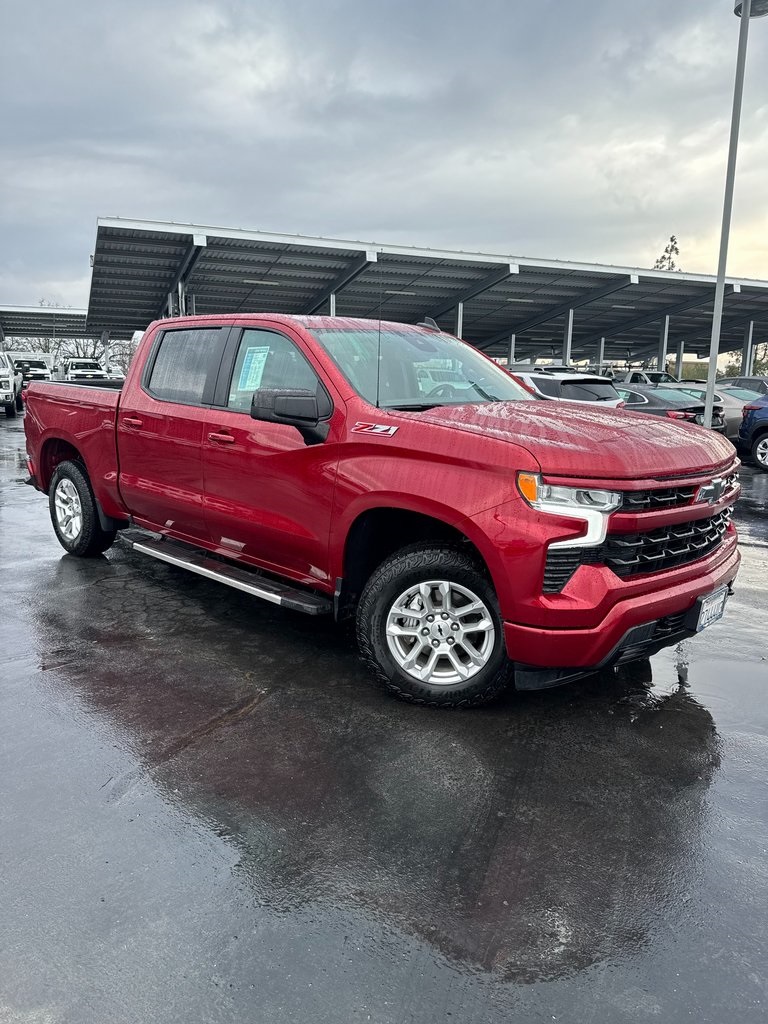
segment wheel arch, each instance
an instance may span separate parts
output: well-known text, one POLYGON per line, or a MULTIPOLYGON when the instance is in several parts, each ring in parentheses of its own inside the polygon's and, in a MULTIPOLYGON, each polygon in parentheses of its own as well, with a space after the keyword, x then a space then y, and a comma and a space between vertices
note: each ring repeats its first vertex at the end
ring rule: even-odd
POLYGON ((495 585, 489 561, 484 552, 487 545, 470 520, 457 521, 455 511, 444 509, 419 510, 401 504, 387 502, 360 510, 350 523, 345 535, 339 574, 337 578, 335 606, 337 618, 344 618, 352 614, 365 584, 375 570, 386 558, 408 545, 422 541, 456 545, 470 552, 495 585))

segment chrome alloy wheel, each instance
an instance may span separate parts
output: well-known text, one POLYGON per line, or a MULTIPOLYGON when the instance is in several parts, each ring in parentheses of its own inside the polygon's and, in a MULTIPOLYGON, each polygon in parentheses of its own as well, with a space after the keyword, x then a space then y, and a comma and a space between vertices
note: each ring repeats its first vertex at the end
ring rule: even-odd
POLYGON ((486 666, 494 651, 496 632, 489 609, 479 597, 467 588, 452 582, 433 580, 413 585, 395 600, 387 616, 386 636, 389 649, 398 666, 414 679, 436 685, 450 685, 469 680, 486 666))
POLYGON ((768 435, 759 441, 755 447, 753 454, 757 462, 764 467, 768 467, 768 435))
POLYGON ((65 539, 71 542, 76 541, 82 531, 82 507, 78 492, 73 482, 68 477, 63 477, 57 484, 54 495, 55 514, 58 526, 65 539))

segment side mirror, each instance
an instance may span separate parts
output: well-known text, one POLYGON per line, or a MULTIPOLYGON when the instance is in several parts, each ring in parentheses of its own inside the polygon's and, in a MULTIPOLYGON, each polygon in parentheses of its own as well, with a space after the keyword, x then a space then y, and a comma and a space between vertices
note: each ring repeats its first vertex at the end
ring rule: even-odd
POLYGON ((327 438, 329 429, 327 419, 332 411, 331 400, 321 385, 316 393, 305 389, 284 389, 262 388, 255 391, 253 395, 250 416, 256 420, 285 424, 297 428, 308 444, 320 443, 327 438))

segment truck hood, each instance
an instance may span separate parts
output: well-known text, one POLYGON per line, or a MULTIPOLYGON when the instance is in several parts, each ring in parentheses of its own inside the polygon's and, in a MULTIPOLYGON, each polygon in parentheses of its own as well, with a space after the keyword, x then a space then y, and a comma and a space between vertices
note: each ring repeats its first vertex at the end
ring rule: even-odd
POLYGON ((421 421, 511 442, 528 450, 539 463, 543 472, 553 475, 610 479, 648 479, 691 474, 730 464, 735 458, 733 446, 715 432, 690 424, 683 425, 658 417, 608 408, 601 404, 594 409, 584 403, 578 406, 555 402, 522 401, 440 407, 418 414, 421 421))

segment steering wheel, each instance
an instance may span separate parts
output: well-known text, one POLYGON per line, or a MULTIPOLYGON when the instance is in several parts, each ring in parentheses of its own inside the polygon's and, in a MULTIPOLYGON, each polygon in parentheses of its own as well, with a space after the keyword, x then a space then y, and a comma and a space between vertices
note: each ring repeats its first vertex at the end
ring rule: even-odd
POLYGON ((428 392, 426 396, 428 398, 454 398, 458 393, 457 389, 450 384, 444 383, 438 385, 428 392))

